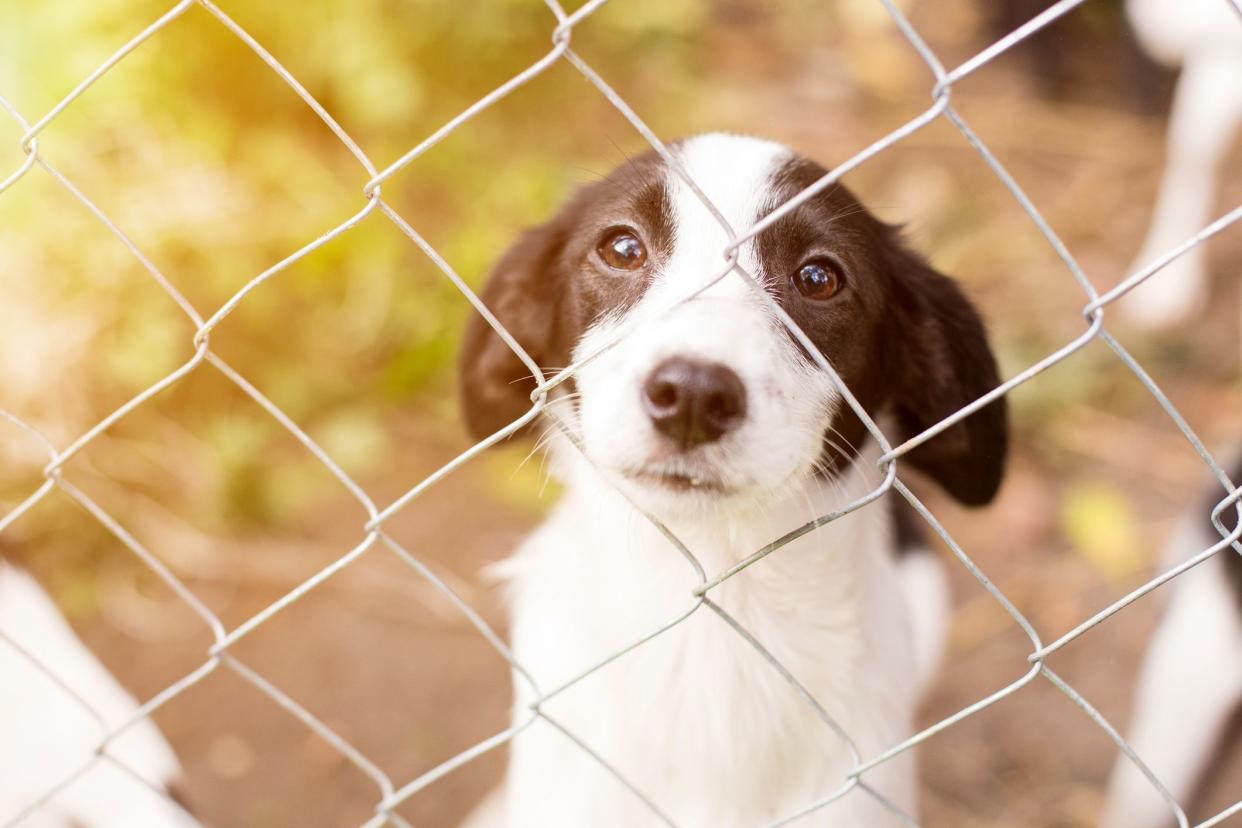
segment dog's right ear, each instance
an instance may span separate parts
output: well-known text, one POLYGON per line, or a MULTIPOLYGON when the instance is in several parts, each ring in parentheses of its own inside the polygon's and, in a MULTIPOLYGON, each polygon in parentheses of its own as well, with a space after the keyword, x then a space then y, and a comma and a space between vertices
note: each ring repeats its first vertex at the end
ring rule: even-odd
MULTIPOLYGON (((555 221, 525 232, 504 255, 491 274, 481 296, 482 301, 548 377, 547 366, 565 367, 571 345, 564 336, 567 279, 560 256, 564 241, 562 223, 555 221)), ((476 439, 484 439, 528 412, 534 404, 530 397, 537 384, 529 369, 480 314, 474 312, 464 335, 459 364, 462 408, 466 426, 476 439)))

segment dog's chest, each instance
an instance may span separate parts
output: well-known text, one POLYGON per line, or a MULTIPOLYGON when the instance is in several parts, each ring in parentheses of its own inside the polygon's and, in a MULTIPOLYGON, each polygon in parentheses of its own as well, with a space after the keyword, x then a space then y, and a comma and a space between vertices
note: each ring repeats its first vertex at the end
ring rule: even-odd
MULTIPOLYGON (((865 614, 875 576, 866 566, 831 566, 836 553, 822 548, 823 539, 790 547, 709 593, 710 600, 746 633, 739 632, 709 604, 699 604, 692 591, 698 578, 682 556, 641 522, 609 527, 598 517, 562 516, 545 526, 523 551, 514 586, 514 647, 546 693, 648 635, 656 635, 547 701, 542 709, 588 744, 652 799, 684 819, 677 824, 733 826, 763 823, 825 795, 845 779, 855 757, 824 717, 837 721, 866 755, 898 740, 909 722, 908 700, 891 697, 894 683, 865 614), (791 678, 816 698, 812 704, 791 678)), ((533 739, 514 750, 514 761, 547 768, 582 761, 580 751, 558 735, 557 739, 533 739)), ((714 565, 748 547, 746 537, 699 537, 692 548, 706 550, 705 543, 740 544, 738 549, 715 548, 701 555, 714 565)), ((599 796, 618 795, 623 809, 634 804, 613 781, 601 777, 599 796)), ((842 529, 839 541, 864 544, 866 532, 842 529)), ((518 718, 533 696, 520 692, 518 718)))

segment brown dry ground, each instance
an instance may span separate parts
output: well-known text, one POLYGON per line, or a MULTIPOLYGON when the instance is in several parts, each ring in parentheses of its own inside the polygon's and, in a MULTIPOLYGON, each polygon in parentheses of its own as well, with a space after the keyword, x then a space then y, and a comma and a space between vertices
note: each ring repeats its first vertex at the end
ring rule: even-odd
MULTIPOLYGON (((946 526, 1049 641, 1149 577, 1171 521, 1205 479, 1197 460, 1145 392, 1097 342, 1015 395, 1015 459, 1002 497, 989 509, 971 514, 928 495, 946 526), (1063 519, 1068 501, 1085 486, 1121 494, 1125 531, 1120 560, 1085 555, 1063 519)), ((235 654, 320 717, 401 784, 504 726, 508 685, 504 664, 458 612, 397 557, 383 547, 372 550, 242 642, 235 654)), ((1080 333, 1083 295, 1006 193, 951 127, 938 123, 849 179, 888 218, 918 216, 913 237, 966 283, 992 321, 1009 375, 1080 333)), ((1046 213, 1088 272, 1105 288, 1119 279, 1141 235, 1160 162, 1160 121, 1088 101, 1042 104, 1012 71, 964 83, 958 106, 1046 213)), ((374 785, 296 719, 224 668, 161 710, 156 717, 186 765, 191 799, 208 822, 221 828, 349 826, 363 822, 379 796, 374 785)), ((1091 826, 1114 752, 1105 736, 1066 698, 1043 679, 927 742, 921 751, 926 826, 1091 826)), ((392 520, 392 533, 451 583, 489 621, 503 628, 503 611, 480 569, 498 558, 537 520, 532 474, 511 475, 521 450, 469 465, 434 488, 392 520)), ((227 623, 235 626, 359 542, 363 512, 344 494, 316 505, 292 532, 276 537, 221 538, 192 554, 157 544, 227 623)), ((1152 338, 1118 329, 1211 445, 1236 445, 1242 398, 1237 382, 1239 288, 1220 277, 1217 298, 1206 318, 1173 336, 1152 338)), ((764 129, 832 163, 898 125, 924 102, 821 118, 805 114, 835 110, 808 76, 777 75, 715 85, 722 125, 764 129)), ((948 663, 921 716, 929 724, 1016 680, 1027 669, 1028 642, 962 567, 952 564, 956 609, 948 663)), ((160 619, 158 632, 121 598, 79 628, 134 694, 146 699, 201 662, 208 640, 171 601, 136 602, 160 619)), ((1056 655, 1050 664, 1115 723, 1126 722, 1133 675, 1160 608, 1155 596, 1129 608, 1056 655)), ((392 425, 403 449, 383 472, 364 482, 380 503, 388 502, 466 445, 465 438, 429 409, 392 425)), ((419 826, 452 826, 503 770, 503 750, 456 771, 409 801, 400 811, 419 826)), ((1202 817, 1242 796, 1242 762, 1226 763, 1195 815, 1202 817)), ((1218 278, 1242 257, 1242 228, 1235 227, 1210 246, 1218 278)), ((1242 202, 1242 158, 1232 159, 1220 204, 1242 202)))

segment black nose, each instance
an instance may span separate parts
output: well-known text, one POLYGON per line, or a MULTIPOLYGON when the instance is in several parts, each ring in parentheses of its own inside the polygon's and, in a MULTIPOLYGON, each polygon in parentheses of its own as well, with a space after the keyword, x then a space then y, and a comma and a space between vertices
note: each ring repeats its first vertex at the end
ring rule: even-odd
POLYGON ((738 375, 732 370, 720 364, 698 362, 682 358, 672 358, 663 362, 651 373, 642 389, 643 403, 656 428, 684 449, 714 441, 742 422, 746 410, 746 389, 738 375))

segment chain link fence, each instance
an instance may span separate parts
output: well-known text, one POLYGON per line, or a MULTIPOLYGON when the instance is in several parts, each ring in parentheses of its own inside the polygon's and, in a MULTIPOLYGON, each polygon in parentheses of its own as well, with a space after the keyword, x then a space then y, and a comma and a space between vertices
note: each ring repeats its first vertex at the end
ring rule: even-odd
MULTIPOLYGON (((199 617, 214 639, 200 665, 142 704, 131 720, 111 730, 101 724, 95 755, 15 815, 0 815, 6 828, 20 826, 98 762, 121 763, 108 749, 121 734, 218 670, 232 671, 303 723, 374 783, 376 804, 366 827, 410 824, 395 811, 403 802, 459 767, 503 745, 540 719, 563 733, 647 806, 654 821, 672 826, 673 820, 578 736, 548 716, 542 705, 600 668, 670 630, 698 611, 714 613, 760 654, 853 753, 853 768, 829 793, 775 822, 784 825, 854 792, 874 797, 912 826, 918 824, 867 784, 868 771, 1037 681, 1047 680, 1072 700, 1148 778, 1181 828, 1191 825, 1183 809, 1090 701, 1047 666, 1047 658, 1130 604, 1232 545, 1242 553, 1242 527, 1229 534, 1219 516, 1227 507, 1242 510, 1241 493, 1143 366, 1110 333, 1105 324, 1107 307, 1172 261, 1242 218, 1240 205, 1106 292, 1099 291, 1031 200, 952 104, 954 85, 1088 0, 1063 0, 954 68, 946 68, 893 0, 877 0, 933 76, 930 105, 918 116, 878 140, 748 228, 731 228, 653 131, 572 46, 573 35, 607 0, 590 0, 570 13, 556 0, 547 0, 551 46, 540 59, 483 97, 389 165, 380 168, 316 99, 266 48, 210 0, 182 0, 124 44, 49 111, 33 121, 0 96, 0 106, 21 126, 24 161, 0 182, 0 194, 28 175, 48 175, 100 221, 195 325, 194 356, 62 448, 16 416, 0 409, 0 417, 46 451, 45 482, 0 519, 0 534, 59 488, 131 551, 199 617), (737 277, 750 285, 828 375, 882 449, 883 483, 864 497, 772 541, 723 573, 706 572, 688 548, 660 525, 699 579, 682 612, 672 619, 652 619, 651 631, 556 688, 541 688, 482 617, 427 565, 384 530, 386 521, 459 467, 546 413, 549 393, 594 355, 548 377, 445 260, 383 197, 383 187, 390 178, 490 107, 561 62, 570 64, 630 122, 710 210, 729 236, 715 280, 737 277), (1084 293, 1083 333, 905 444, 893 446, 798 327, 739 264, 738 249, 784 215, 900 141, 938 120, 948 121, 987 164, 1049 244, 1084 293), (1048 643, 899 477, 901 456, 1093 342, 1101 340, 1150 392, 1221 484, 1223 495, 1211 516, 1223 539, 1154 578, 1048 643), (368 177, 355 214, 256 276, 209 316, 199 312, 117 224, 41 152, 39 137, 99 79, 196 5, 254 52, 338 138, 368 177), (390 221, 435 264, 532 372, 538 382, 527 414, 465 451, 387 505, 378 503, 291 418, 211 348, 213 332, 247 297, 303 258, 355 227, 374 212, 390 221), (873 757, 860 754, 848 734, 775 658, 711 597, 717 586, 801 535, 875 501, 891 489, 908 501, 1030 641, 1029 668, 998 690, 873 757), (230 630, 159 556, 63 474, 68 463, 117 422, 193 372, 215 370, 251 398, 322 463, 368 514, 356 546, 246 621, 230 630), (527 717, 412 779, 394 779, 325 723, 233 653, 237 643, 377 546, 389 550, 445 596, 537 697, 527 717)), ((93 707, 20 644, 20 631, 0 630, 0 640, 45 673, 89 713, 93 707)), ((1197 825, 1208 828, 1242 811, 1240 802, 1197 825)), ((1231 6, 1242 26, 1242 0, 1218 0, 1231 6)))

